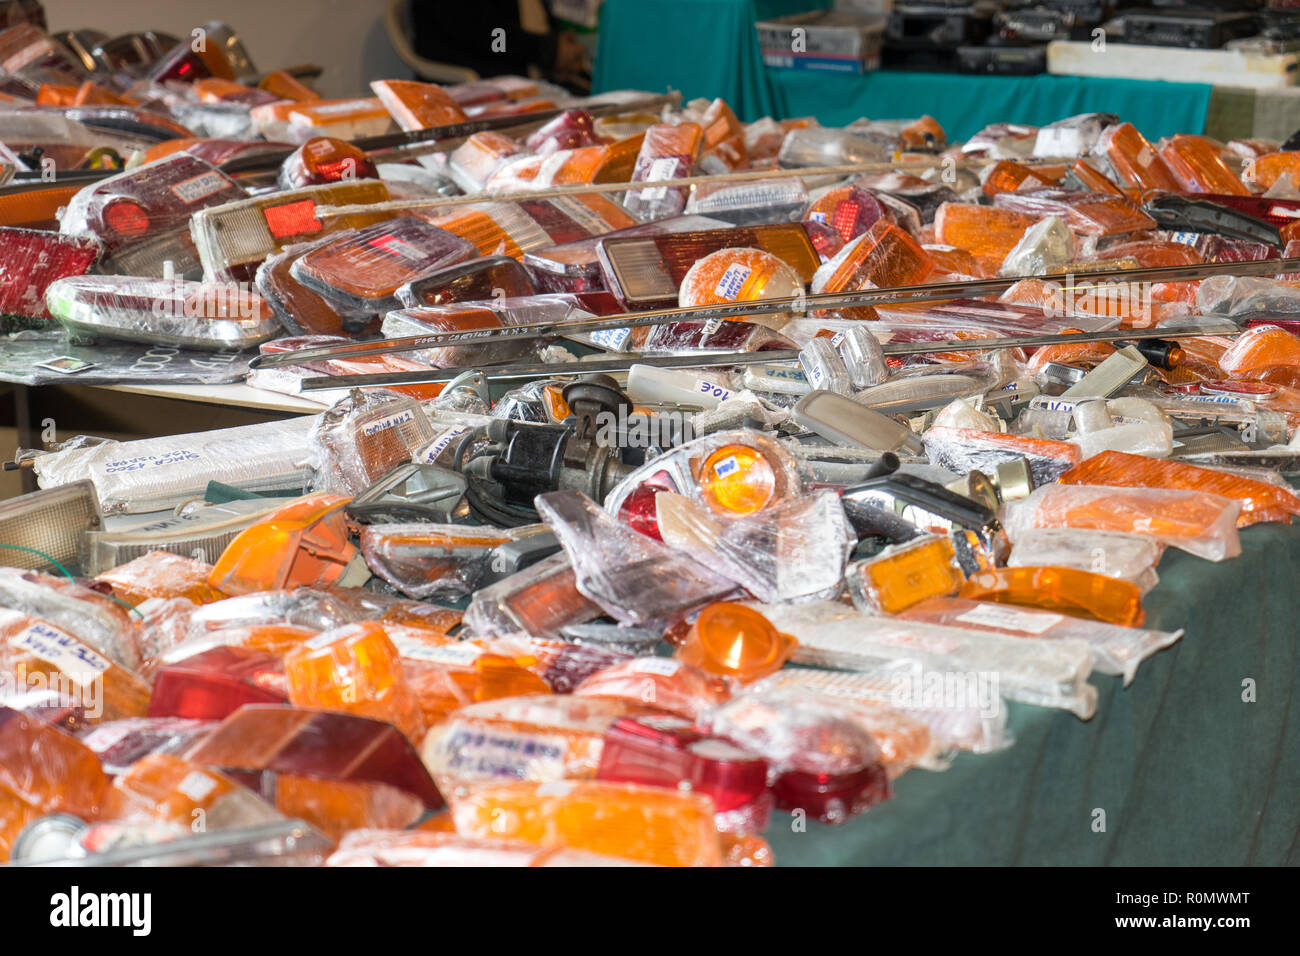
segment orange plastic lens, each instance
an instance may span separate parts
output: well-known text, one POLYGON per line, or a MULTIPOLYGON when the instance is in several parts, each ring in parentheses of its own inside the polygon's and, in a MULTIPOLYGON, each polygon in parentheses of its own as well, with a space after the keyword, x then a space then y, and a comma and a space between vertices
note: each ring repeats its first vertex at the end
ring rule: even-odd
POLYGON ((197 604, 207 604, 227 597, 209 584, 212 567, 201 561, 162 551, 153 551, 100 575, 96 580, 110 584, 117 597, 134 607, 150 599, 186 598, 197 604))
POLYGON ((1101 142, 1116 173, 1125 180, 1127 184, 1142 190, 1157 189, 1180 193, 1182 186, 1154 148, 1131 123, 1123 123, 1105 130, 1101 142))
POLYGON ((725 445, 711 453, 701 465, 698 477, 701 492, 706 502, 716 511, 723 514, 746 515, 759 511, 772 500, 777 490, 776 470, 762 453, 751 447, 740 445, 725 445))
POLYGON ((1219 148, 1204 136, 1179 134, 1173 137, 1161 150, 1161 154, 1172 173, 1177 177, 1188 192, 1250 196, 1250 192, 1237 176, 1233 174, 1221 158, 1219 148))
POLYGON ((64 812, 92 820, 98 816, 107 794, 109 782, 94 752, 70 735, 42 723, 18 711, 0 708, 0 862, 8 861, 13 841, 24 827, 42 814, 64 812))
POLYGON ((1076 569, 1060 567, 1016 567, 988 570, 972 575, 960 592, 962 598, 1013 604, 1058 612, 1076 617, 1089 618, 1127 627, 1141 627, 1145 616, 1138 587, 1132 582, 1076 569))
POLYGON ((721 841, 715 824, 713 802, 706 796, 663 788, 569 781, 558 783, 507 783, 478 785, 465 796, 452 801, 452 817, 461 836, 520 840, 548 847, 565 847, 666 866, 719 866, 723 862, 721 841))
POLYGON ((1242 507, 1236 526, 1242 527, 1265 521, 1290 522, 1291 515, 1300 515, 1300 496, 1287 488, 1228 473, 1171 460, 1157 459, 1111 450, 1092 456, 1064 473, 1059 480, 1061 484, 1182 489, 1206 492, 1241 501, 1242 507))
POLYGON ((849 569, 853 580, 852 587, 855 598, 885 613, 895 614, 930 597, 956 594, 967 580, 956 562, 951 540, 945 536, 906 544, 877 557, 859 562, 849 569))
POLYGON ((938 243, 964 248, 977 257, 993 257, 1000 263, 1023 236, 1026 230, 1038 220, 1034 216, 999 208, 950 202, 940 205, 935 217, 935 238, 938 243))
POLYGON ((41 687, 63 692, 85 704, 85 719, 90 723, 144 716, 147 712, 150 696, 149 687, 130 671, 111 661, 52 623, 32 617, 24 616, 0 625, 0 675, 8 675, 19 689, 41 687))
POLYGON ((282 100, 301 102, 321 99, 320 95, 306 86, 286 71, 275 71, 266 75, 258 84, 259 88, 271 93, 282 100))
POLYGON ((760 679, 780 669, 799 645, 796 639, 780 632, 760 613, 745 606, 729 602, 719 602, 706 607, 691 626, 685 642, 675 655, 680 660, 710 673, 734 677, 746 683, 760 679))
POLYGON ((212 587, 229 594, 303 586, 325 586, 339 581, 358 552, 351 543, 342 508, 351 500, 345 496, 318 494, 297 500, 241 532, 227 547, 213 568, 209 581, 212 587))
POLYGON ((291 650, 285 657, 285 671, 291 703, 298 706, 334 709, 386 721, 397 727, 417 745, 424 734, 424 724, 415 697, 405 680, 400 654, 379 623, 365 622, 325 633, 291 650))

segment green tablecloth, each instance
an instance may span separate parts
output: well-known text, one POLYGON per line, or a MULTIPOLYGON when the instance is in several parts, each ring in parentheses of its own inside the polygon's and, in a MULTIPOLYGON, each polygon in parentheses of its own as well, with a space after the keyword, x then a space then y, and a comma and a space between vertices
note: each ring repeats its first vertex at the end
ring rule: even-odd
POLYGON ((895 798, 837 829, 809 823, 807 832, 793 832, 788 815, 777 812, 766 835, 781 865, 1193 865, 1300 864, 1300 660, 1300 528, 1266 525, 1243 530, 1243 556, 1215 565, 1176 551, 1167 552, 1160 565, 1161 584, 1145 598, 1149 627, 1187 629, 1182 640, 1143 663, 1134 682, 1125 690, 1117 677, 1092 676, 1101 696, 1096 716, 1084 723, 1067 712, 1011 704, 1010 722, 1017 739, 1013 747, 992 755, 961 755, 945 773, 910 771, 898 780, 895 798), (1254 680, 1255 702, 1243 701, 1243 680, 1254 680), (1105 832, 1094 832, 1095 810, 1105 810, 1105 832))
POLYGON ((742 120, 750 121, 774 113, 774 102, 758 48, 755 24, 759 19, 830 7, 830 0, 606 0, 602 6, 593 87, 596 93, 620 88, 662 91, 669 86, 682 92, 686 99, 723 97, 742 120))
POLYGON ((756 20, 832 6, 830 0, 604 0, 594 72, 595 91, 630 88, 661 91, 670 86, 688 98, 723 97, 743 120, 752 121, 768 114, 780 118, 813 115, 826 125, 841 125, 863 116, 883 119, 912 117, 928 113, 938 118, 953 139, 965 139, 989 122, 1008 121, 1039 125, 1088 110, 1115 112, 1133 123, 1149 138, 1204 130, 1210 102, 1211 85, 1063 76, 1001 77, 880 71, 859 76, 764 68, 754 27, 756 20))
POLYGON ((1012 77, 882 71, 855 76, 788 70, 767 70, 779 118, 814 115, 823 125, 844 125, 862 117, 877 119, 898 119, 930 114, 940 121, 952 140, 965 140, 987 124, 1002 121, 1041 125, 1079 113, 1098 111, 1112 112, 1131 122, 1150 139, 1181 133, 1200 133, 1204 128, 1213 86, 1206 84, 1047 75, 1012 77))

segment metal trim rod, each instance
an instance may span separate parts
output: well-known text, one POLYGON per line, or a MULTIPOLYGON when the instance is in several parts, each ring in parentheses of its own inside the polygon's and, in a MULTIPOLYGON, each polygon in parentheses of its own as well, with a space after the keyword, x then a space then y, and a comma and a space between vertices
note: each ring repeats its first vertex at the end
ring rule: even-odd
POLYGON ((294 366, 308 362, 362 357, 469 343, 485 343, 523 338, 561 336, 686 321, 704 321, 785 312, 804 314, 811 309, 852 306, 890 305, 992 295, 1005 291, 1018 282, 1030 279, 1072 283, 1075 289, 1094 287, 1113 280, 1142 281, 1188 281, 1215 275, 1270 275, 1300 270, 1300 258, 1111 270, 1087 273, 1076 280, 1067 275, 1027 276, 959 281, 796 296, 699 307, 678 307, 493 329, 441 332, 260 355, 249 362, 252 369, 294 366))
MULTIPOLYGON (((708 353, 680 356, 629 356, 572 363, 536 363, 480 366, 479 370, 492 379, 519 380, 603 372, 625 371, 633 365, 649 365, 662 368, 701 368, 798 361, 799 351, 790 349, 774 349, 751 352, 708 353)), ((1206 326, 1119 330, 981 339, 957 339, 934 342, 890 343, 881 346, 885 355, 910 355, 955 351, 974 351, 1093 342, 1127 341, 1239 334, 1244 330, 1228 320, 1218 324, 1206 326)), ((386 373, 307 377, 300 383, 303 391, 342 388, 427 384, 448 382, 465 372, 461 367, 386 373)))

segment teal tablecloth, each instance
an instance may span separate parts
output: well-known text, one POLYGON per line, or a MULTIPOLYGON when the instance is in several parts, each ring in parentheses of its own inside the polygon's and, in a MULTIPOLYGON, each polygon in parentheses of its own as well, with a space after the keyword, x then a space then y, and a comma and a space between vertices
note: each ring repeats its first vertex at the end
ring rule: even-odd
POLYGON ((1005 121, 1039 125, 1087 111, 1113 111, 1133 123, 1149 138, 1204 130, 1212 87, 1202 83, 1175 83, 1064 76, 1001 77, 881 71, 860 76, 768 69, 762 65, 754 24, 760 19, 832 6, 830 0, 606 0, 602 7, 593 85, 597 93, 614 89, 680 90, 686 99, 723 97, 743 120, 752 121, 768 114, 779 118, 814 115, 825 125, 842 125, 860 117, 887 119, 934 115, 954 139, 965 139, 990 122, 1005 121))
POLYGON ((606 0, 602 6, 593 82, 595 92, 622 89, 665 90, 666 86, 681 91, 686 99, 723 97, 742 120, 750 121, 775 112, 773 96, 759 52, 755 24, 760 19, 831 7, 831 0, 606 0))
POLYGON ((898 782, 894 799, 837 828, 808 823, 806 832, 794 832, 788 815, 777 812, 767 834, 779 865, 1195 865, 1300 864, 1300 585, 1300 528, 1266 525, 1243 531, 1243 556, 1215 565, 1176 551, 1167 552, 1159 567, 1162 583, 1145 598, 1149 627, 1187 629, 1182 640, 1143 663, 1133 684, 1123 689, 1118 678, 1093 675, 1100 697, 1097 714, 1086 723, 1065 712, 1012 704, 1009 721, 1018 739, 1011 748, 992 755, 961 755, 946 772, 909 771, 898 782), (1246 680, 1254 682, 1254 702, 1242 700, 1246 680), (1099 808, 1105 812, 1105 832, 1093 829, 1099 808))
POLYGON ((1134 124, 1149 140, 1180 133, 1203 132, 1213 87, 1207 84, 1048 75, 1009 77, 891 71, 881 71, 855 76, 788 70, 767 70, 778 118, 814 115, 823 125, 841 126, 863 117, 874 119, 913 118, 927 113, 939 120, 952 140, 965 140, 987 124, 1002 121, 1041 125, 1075 114, 1097 111, 1111 112, 1134 124))

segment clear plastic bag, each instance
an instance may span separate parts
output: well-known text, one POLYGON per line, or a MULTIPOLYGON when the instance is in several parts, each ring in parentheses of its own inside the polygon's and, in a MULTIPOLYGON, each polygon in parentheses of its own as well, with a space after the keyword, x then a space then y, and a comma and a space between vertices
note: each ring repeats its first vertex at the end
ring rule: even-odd
POLYGON ((756 684, 755 689, 770 686, 801 689, 875 711, 899 715, 922 723, 930 730, 933 754, 918 765, 931 770, 947 769, 953 751, 988 753, 1011 746, 1012 736, 1007 727, 1007 710, 994 690, 985 698, 987 706, 981 704, 977 695, 962 694, 955 678, 963 675, 946 675, 935 672, 927 694, 925 674, 921 667, 910 662, 884 663, 868 671, 845 671, 808 667, 786 668, 756 684))
POLYGON ((539 514, 558 537, 575 570, 577 590, 623 624, 641 625, 657 621, 671 621, 700 606, 721 599, 736 589, 734 583, 701 563, 615 521, 581 492, 553 492, 537 496, 535 504, 539 514))
POLYGON ((1100 673, 1121 676, 1125 686, 1131 683, 1142 661, 1176 642, 1183 634, 1182 629, 1172 632, 1118 626, 1104 622, 1073 617, 1036 609, 958 598, 941 597, 927 600, 904 611, 901 616, 907 619, 969 629, 986 630, 1029 640, 1083 640, 1092 650, 1094 669, 1100 673))
POLYGON ((994 473, 1000 464, 1023 458, 1028 462, 1035 485, 1040 486, 1052 483, 1062 474, 1083 459, 1079 447, 1071 443, 991 432, 972 431, 967 429, 936 426, 926 431, 923 437, 930 463, 957 473, 964 473, 977 469, 988 474, 994 473))
POLYGON ((927 670, 973 675, 978 691, 981 678, 1003 697, 1035 705, 1068 709, 1086 721, 1096 712, 1097 690, 1086 681, 1093 667, 1090 647, 1081 640, 1030 642, 989 633, 868 615, 840 603, 821 602, 796 605, 767 606, 762 609, 776 627, 791 633, 800 643, 795 655, 796 662, 850 670, 869 670, 889 661, 908 661, 927 670))
POLYGON ((1063 220, 1055 216, 1048 216, 1026 230, 1020 241, 1006 254, 998 275, 1009 276, 1041 275, 1072 262, 1075 254, 1073 236, 1063 220))
POLYGON ((388 390, 380 389, 366 392, 354 391, 319 417, 311 435, 312 446, 321 470, 323 487, 353 495, 359 494, 397 465, 412 461, 414 454, 434 439, 433 427, 419 402, 408 396, 388 390))
POLYGON ((1074 528, 1144 535, 1211 561, 1221 561, 1241 554, 1237 523, 1241 505, 1239 501, 1204 492, 1172 489, 1128 488, 1086 485, 1051 485, 1036 489, 1028 498, 1008 504, 1003 523, 1013 543, 1025 532, 1043 528, 1074 528))
POLYGON ((1013 567, 1047 566, 1075 568, 1134 582, 1145 595, 1159 582, 1156 567, 1166 546, 1159 541, 1145 536, 1109 531, 1072 528, 1045 528, 1020 531, 1006 565, 1013 567))
POLYGON ((24 613, 52 624, 129 671, 136 671, 142 662, 135 636, 131 616, 125 608, 108 597, 65 579, 39 573, 12 568, 0 568, 0 607, 24 613))
POLYGON ((53 487, 84 479, 94 482, 104 513, 141 514, 171 508, 204 494, 208 484, 214 481, 252 492, 302 492, 310 482, 312 473, 308 437, 317 417, 303 417, 224 429, 73 449, 39 456, 32 465, 42 487, 53 487))
POLYGON ((769 509, 750 516, 724 520, 711 515, 703 506, 670 492, 656 496, 659 527, 665 542, 725 574, 762 601, 773 602, 835 597, 839 593, 844 566, 857 541, 835 491, 824 490, 782 502, 769 509), (677 508, 670 518, 665 508, 677 508))

